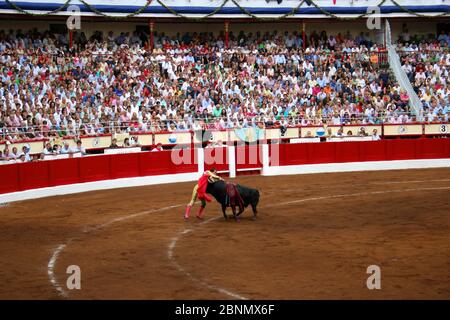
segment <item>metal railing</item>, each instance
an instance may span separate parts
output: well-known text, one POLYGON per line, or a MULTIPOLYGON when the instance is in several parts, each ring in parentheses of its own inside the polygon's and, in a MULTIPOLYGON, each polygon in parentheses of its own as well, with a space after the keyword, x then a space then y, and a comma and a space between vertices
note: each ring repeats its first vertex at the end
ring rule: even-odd
MULTIPOLYGON (((393 112, 392 114, 379 116, 367 116, 359 114, 347 114, 343 117, 333 118, 333 115, 321 116, 291 116, 278 120, 264 120, 260 117, 247 118, 246 124, 243 117, 237 120, 226 121, 224 125, 220 123, 220 119, 215 118, 203 119, 195 119, 193 123, 187 122, 186 127, 170 127, 171 120, 149 124, 143 128, 135 125, 135 123, 104 123, 100 126, 83 123, 81 127, 77 125, 70 129, 54 126, 48 126, 44 128, 41 126, 17 127, 4 127, 0 128, 0 142, 3 140, 9 140, 24 139, 31 140, 57 136, 64 138, 76 138, 82 136, 98 136, 103 134, 136 133, 181 132, 193 130, 220 129, 235 129, 260 126, 268 129, 283 126, 299 126, 297 127, 316 125, 355 125, 378 124, 395 124, 418 123, 416 122, 426 123, 431 122, 423 117, 419 119, 413 114, 409 112, 393 112), (400 116, 404 116, 399 120, 400 116)), ((445 122, 445 119, 434 119, 433 122, 445 122)))

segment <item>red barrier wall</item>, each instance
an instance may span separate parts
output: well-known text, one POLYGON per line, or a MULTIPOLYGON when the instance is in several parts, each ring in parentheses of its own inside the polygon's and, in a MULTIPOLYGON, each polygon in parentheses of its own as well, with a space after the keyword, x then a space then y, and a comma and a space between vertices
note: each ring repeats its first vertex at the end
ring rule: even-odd
POLYGON ((140 176, 171 174, 195 172, 198 171, 197 159, 195 149, 184 149, 174 152, 172 156, 172 151, 138 153, 140 164, 140 176), (185 159, 183 161, 179 158, 185 159))
POLYGON ((111 155, 105 156, 97 156, 82 158, 78 158, 79 172, 80 182, 87 182, 99 180, 107 180, 110 176, 110 161, 111 155))
POLYGON ((262 168, 262 147, 255 145, 248 146, 237 146, 235 149, 236 169, 237 171, 245 169, 249 169, 262 168))
POLYGON ((65 159, 54 161, 48 161, 49 173, 49 186, 53 186, 71 184, 80 182, 79 157, 74 159, 65 159))
POLYGON ((18 177, 19 167, 20 166, 12 164, 14 165, 1 165, 0 168, 0 194, 5 193, 13 192, 19 190, 19 181, 18 177))
POLYGON ((46 161, 0 165, 0 194, 31 189, 84 182, 133 177, 158 175, 182 173, 197 172, 198 168, 196 161, 196 154, 194 149, 189 149, 185 150, 180 150, 180 156, 186 156, 186 161, 191 163, 184 163, 177 166, 171 159, 172 151, 150 152, 110 155, 91 156, 87 157, 46 161))
POLYGON ((382 161, 386 160, 386 144, 384 140, 379 140, 381 141, 376 141, 364 143, 361 143, 360 150, 360 161, 382 161))
POLYGON ((204 154, 205 170, 209 170, 213 167, 219 171, 229 171, 228 156, 228 148, 224 147, 220 147, 216 148, 205 148, 204 150, 204 154))
MULTIPOLYGON (((174 152, 170 151, 134 153, 129 154, 103 155, 78 158, 25 163, 21 163, 0 165, 0 194, 44 187, 110 179, 182 173, 197 172, 198 168, 195 149, 187 149, 174 152)), ((441 139, 387 140, 368 142, 341 142, 285 144, 279 144, 279 166, 291 165, 392 160, 450 158, 450 139, 440 138, 441 139)), ((261 146, 245 146, 236 148, 236 170, 262 167, 261 146)), ((221 157, 216 157, 218 150, 214 149, 205 149, 205 159, 214 160, 209 164, 204 164, 207 170, 213 165, 220 171, 228 171, 227 155, 228 149, 223 147, 221 157), (217 159, 224 159, 223 163, 217 159)))
POLYGON ((49 168, 50 164, 46 161, 33 163, 32 162, 24 163, 19 166, 18 176, 19 186, 20 190, 40 188, 49 186, 50 179, 49 168))
POLYGON ((279 166, 292 165, 328 163, 355 162, 372 161, 399 160, 427 159, 450 158, 450 139, 441 138, 443 139, 412 139, 384 140, 369 142, 335 142, 319 143, 279 144, 279 166))

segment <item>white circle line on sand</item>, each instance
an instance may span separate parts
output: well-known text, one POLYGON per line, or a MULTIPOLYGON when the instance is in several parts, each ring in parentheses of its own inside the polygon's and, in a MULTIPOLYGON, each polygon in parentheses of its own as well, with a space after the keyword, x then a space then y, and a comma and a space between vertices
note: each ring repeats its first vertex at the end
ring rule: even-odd
MULTIPOLYGON (((243 300, 247 300, 247 298, 243 296, 226 289, 209 283, 203 280, 198 278, 193 275, 179 264, 173 256, 173 252, 179 240, 183 235, 193 231, 196 229, 186 229, 173 238, 172 239, 168 247, 167 255, 172 264, 176 267, 179 272, 184 274, 188 277, 194 282, 199 284, 211 290, 216 291, 220 293, 228 296, 235 299, 243 300)), ((199 226, 206 224, 212 221, 220 219, 222 217, 217 217, 213 218, 210 218, 199 224, 199 226)))
MULTIPOLYGON (((178 270, 197 282, 208 288, 224 294, 236 299, 246 299, 245 297, 222 288, 209 284, 204 281, 193 276, 180 265, 176 261, 173 257, 173 252, 180 237, 183 235, 194 231, 194 229, 185 229, 172 239, 168 248, 168 257, 178 270)), ((320 197, 315 197, 285 202, 272 205, 267 205, 263 207, 271 207, 316 200, 320 200, 345 197, 349 197, 361 195, 382 194, 393 192, 407 192, 416 191, 437 190, 450 189, 450 187, 437 187, 433 188, 421 188, 397 190, 391 190, 377 191, 358 193, 335 195, 320 197)), ((63 289, 56 278, 54 271, 58 257, 71 241, 72 241, 76 238, 70 238, 66 243, 58 245, 53 251, 52 255, 48 263, 47 271, 50 282, 60 295, 66 298, 68 297, 68 292, 63 289)), ((113 219, 98 226, 84 230, 82 234, 87 234, 106 227, 116 222, 120 222, 145 215, 151 213, 155 213, 183 206, 181 204, 150 210, 149 210, 113 219)), ((211 218, 199 224, 202 225, 218 219, 221 217, 217 217, 215 218, 211 218)), ((430 182, 428 181, 414 181, 417 182, 430 182)))
MULTIPOLYGON (((79 238, 83 236, 80 236, 76 238, 70 238, 64 243, 57 246, 53 251, 50 259, 47 266, 47 272, 49 280, 52 285, 56 290, 58 294, 65 298, 68 298, 69 294, 59 283, 56 277, 54 272, 57 260, 62 251, 74 240, 79 238)), ((97 231, 106 227, 114 223, 123 221, 139 217, 147 214, 159 212, 175 208, 182 206, 182 204, 179 204, 151 210, 149 210, 137 213, 116 218, 94 227, 86 228, 82 231, 82 235, 84 235, 97 231)))
POLYGON ((60 244, 59 246, 55 248, 52 255, 50 260, 49 260, 47 268, 48 272, 48 276, 51 284, 53 285, 60 295, 66 298, 68 297, 68 295, 66 291, 61 287, 58 281, 55 276, 54 272, 54 268, 56 263, 56 261, 59 255, 64 249, 66 246, 66 244, 60 244))
POLYGON ((327 196, 317 197, 302 199, 295 200, 266 206, 264 207, 270 207, 277 206, 286 205, 308 201, 315 200, 320 200, 337 198, 348 197, 367 195, 377 194, 396 193, 408 192, 419 191, 426 191, 441 190, 450 189, 450 187, 431 187, 429 188, 415 188, 407 189, 391 190, 375 191, 355 193, 346 194, 342 194, 327 196))
POLYGON ((403 184, 412 183, 437 182, 449 182, 450 180, 450 179, 437 179, 433 180, 419 180, 401 181, 396 181, 378 182, 373 182, 369 184, 372 184, 377 185, 396 184, 403 184))

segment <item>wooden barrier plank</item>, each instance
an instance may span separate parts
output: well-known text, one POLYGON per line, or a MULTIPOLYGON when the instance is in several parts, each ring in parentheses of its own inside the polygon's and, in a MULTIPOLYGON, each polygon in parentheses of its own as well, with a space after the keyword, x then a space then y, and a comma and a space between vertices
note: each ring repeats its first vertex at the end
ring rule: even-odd
POLYGON ((273 157, 276 157, 276 152, 278 148, 279 156, 279 165, 290 165, 305 164, 309 163, 309 159, 308 150, 307 144, 278 144, 280 145, 271 146, 272 148, 269 148, 270 152, 270 158, 272 163, 274 161, 273 157), (270 150, 273 148, 274 150, 270 150))
POLYGON ((300 134, 299 132, 299 128, 295 127, 290 127, 292 128, 287 128, 283 136, 279 128, 274 128, 266 129, 265 132, 265 138, 269 140, 274 139, 282 139, 299 138, 300 134))
POLYGON ((424 125, 424 133, 427 135, 449 135, 450 133, 450 124, 448 123, 442 123, 440 124, 428 124, 424 125))
POLYGON ((155 134, 154 139, 154 143, 156 144, 160 143, 163 145, 185 144, 191 144, 191 133, 189 132, 178 132, 174 133, 159 133, 155 134))
POLYGON ((361 144, 365 142, 342 142, 337 144, 336 145, 336 162, 348 162, 361 161, 361 144))
POLYGON ((218 170, 218 171, 227 172, 229 171, 228 156, 228 148, 224 147, 216 147, 214 148, 205 148, 204 150, 204 154, 205 170, 208 170, 214 167, 214 168, 218 170))
POLYGON ((80 164, 79 162, 80 182, 86 182, 93 181, 110 179, 111 175, 110 164, 110 155, 101 155, 97 156, 90 156, 79 158, 80 164))
POLYGON ((190 159, 190 161, 179 164, 175 163, 172 159, 174 154, 170 154, 170 159, 169 163, 170 165, 171 171, 164 174, 175 174, 182 173, 197 172, 198 170, 197 153, 196 149, 192 148, 184 148, 186 149, 182 149, 181 154, 182 156, 190 159))
POLYGON ((417 141, 417 158, 421 159, 425 159, 442 158, 446 157, 446 150, 445 139, 421 139, 417 141))
POLYGON ((126 154, 117 154, 110 157, 111 178, 119 178, 136 177, 140 176, 140 168, 139 153, 130 153, 126 154))
POLYGON ((396 125, 392 124, 385 124, 384 127, 384 136, 395 136, 416 135, 422 135, 423 128, 422 124, 402 124, 396 125))
POLYGON ((19 190, 25 190, 46 187, 50 186, 49 179, 49 167, 53 161, 39 161, 37 162, 33 162, 14 164, 12 165, 17 165, 19 169, 18 177, 19 181, 19 190))
POLYGON ((137 138, 136 142, 142 146, 149 146, 153 145, 153 134, 151 133, 145 133, 141 134, 131 134, 131 136, 137 138))
POLYGON ((5 165, 0 165, 0 175, 1 179, 0 186, 0 194, 5 193, 14 192, 19 190, 19 165, 17 164, 3 164, 5 165))
POLYGON ((52 186, 71 184, 80 182, 79 165, 79 158, 73 158, 69 159, 65 159, 53 160, 49 164, 49 185, 52 186))
POLYGON ((251 145, 247 146, 238 146, 235 148, 236 170, 252 169, 257 168, 262 168, 262 151, 260 146, 256 145, 251 145))
POLYGON ((386 160, 399 160, 416 159, 416 146, 418 140, 412 139, 404 139, 400 140, 382 140, 387 144, 386 155, 386 160))
MULTIPOLYGON (((106 135, 108 136, 88 137, 83 137, 80 139, 82 142, 82 146, 86 149, 102 149, 106 148, 110 146, 112 140, 110 135, 106 135)), ((76 140, 71 140, 69 145, 74 146, 76 146, 76 140)))
POLYGON ((382 161, 387 160, 386 155, 386 145, 385 140, 380 140, 378 141, 374 141, 361 143, 360 148, 360 160, 363 161, 382 161))
POLYGON ((167 174, 171 174, 193 172, 197 171, 197 161, 195 153, 195 149, 189 149, 184 149, 168 151, 148 152, 139 153, 140 171, 140 176, 147 176, 167 174))
POLYGON ((314 164, 321 163, 331 163, 335 162, 336 158, 336 146, 342 142, 327 142, 329 143, 305 144, 308 148, 308 163, 314 164))

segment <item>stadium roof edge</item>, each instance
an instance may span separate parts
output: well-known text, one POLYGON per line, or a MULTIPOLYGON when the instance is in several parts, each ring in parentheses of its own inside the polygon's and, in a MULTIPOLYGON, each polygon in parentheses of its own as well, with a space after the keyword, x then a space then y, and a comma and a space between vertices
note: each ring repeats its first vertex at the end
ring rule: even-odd
POLYGON ((301 1, 285 1, 283 5, 276 5, 265 0, 247 1, 227 1, 227 5, 221 6, 225 0, 196 0, 195 4, 184 0, 152 0, 149 6, 145 0, 129 0, 127 5, 119 2, 104 0, 52 0, 48 1, 42 0, 0 0, 0 14, 41 15, 50 11, 54 15, 72 15, 73 11, 67 10, 68 6, 76 5, 81 16, 100 17, 105 15, 112 18, 118 18, 140 12, 129 19, 144 18, 154 18, 195 19, 202 18, 212 13, 207 19, 245 19, 257 20, 257 19, 286 17, 286 19, 301 18, 356 18, 371 12, 371 8, 378 7, 383 17, 417 17, 421 15, 446 17, 450 17, 450 7, 445 1, 437 0, 430 0, 427 4, 419 0, 403 0, 391 1, 370 0, 362 1, 338 0, 336 4, 329 0, 313 0, 313 5, 302 4, 299 9, 295 10, 301 1), (242 7, 233 4, 240 2, 242 7))

